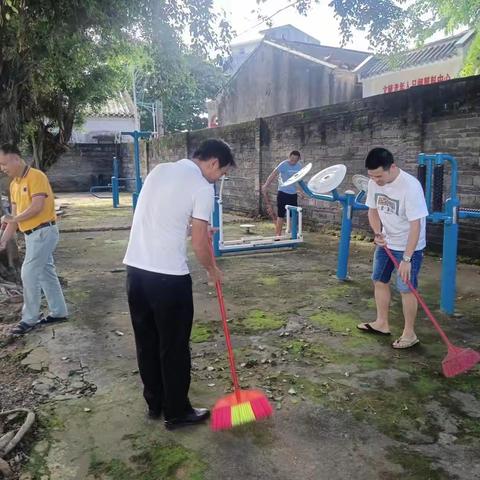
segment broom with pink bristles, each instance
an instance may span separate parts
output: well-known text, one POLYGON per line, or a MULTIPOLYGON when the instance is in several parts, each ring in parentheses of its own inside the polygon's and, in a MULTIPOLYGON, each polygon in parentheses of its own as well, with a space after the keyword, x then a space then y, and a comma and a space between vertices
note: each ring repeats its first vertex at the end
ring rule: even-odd
MULTIPOLYGON (((454 346, 450 341, 445 333, 420 295, 408 279, 406 283, 418 301, 440 335, 446 345, 448 350, 447 355, 442 362, 442 366, 443 372, 446 377, 453 377, 463 373, 471 369, 480 362, 480 353, 470 348, 462 348, 454 346)), ((397 271, 400 265, 389 249, 385 246, 385 251, 397 269, 397 271)))
MULTIPOLYGON (((234 389, 233 393, 218 400, 215 405, 212 414, 211 428, 215 431, 229 429, 236 426, 252 422, 271 416, 273 411, 271 406, 268 400, 262 392, 258 390, 241 390, 235 365, 234 354, 227 322, 227 315, 220 280, 215 283, 217 295, 228 352, 229 365, 234 389)), ((211 243, 211 254, 215 266, 215 260, 211 243)))

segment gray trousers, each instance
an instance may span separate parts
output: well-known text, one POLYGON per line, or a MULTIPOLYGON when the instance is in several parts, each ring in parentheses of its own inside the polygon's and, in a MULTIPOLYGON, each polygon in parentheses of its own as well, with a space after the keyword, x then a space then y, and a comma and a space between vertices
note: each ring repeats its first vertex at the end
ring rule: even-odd
POLYGON ((42 291, 46 298, 51 316, 56 317, 66 317, 68 312, 64 297, 55 268, 53 255, 59 240, 59 232, 56 224, 35 231, 25 237, 26 252, 21 271, 24 301, 22 312, 22 322, 32 326, 39 321, 42 291))

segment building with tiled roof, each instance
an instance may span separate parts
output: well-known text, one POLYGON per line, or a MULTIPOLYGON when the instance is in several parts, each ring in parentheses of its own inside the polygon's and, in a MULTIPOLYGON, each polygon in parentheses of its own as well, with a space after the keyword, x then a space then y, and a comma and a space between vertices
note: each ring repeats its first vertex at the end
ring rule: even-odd
POLYGON ((295 41, 312 44, 320 44, 320 41, 292 25, 288 24, 259 31, 256 35, 247 39, 238 38, 233 41, 231 47, 231 58, 228 66, 225 73, 234 74, 263 40, 282 41, 295 41))
POLYGON ((295 41, 280 40, 275 42, 284 45, 295 51, 301 52, 310 56, 337 66, 338 67, 348 70, 353 70, 372 55, 368 52, 317 44, 295 41))
POLYGON ((208 104, 209 126, 222 126, 251 120, 262 117, 349 101, 361 97, 361 87, 353 70, 368 57, 370 53, 324 46, 295 40, 264 38, 251 53, 224 85, 213 102, 208 104))
MULTIPOLYGON (((84 115, 84 121, 81 127, 77 127, 72 134, 72 143, 111 143, 120 138, 120 132, 125 131, 132 131, 136 129, 137 121, 137 117, 136 108, 130 95, 126 91, 118 93, 115 97, 110 98, 104 105, 96 108, 87 108, 84 115)), ((131 141, 131 137, 123 137, 122 141, 127 142, 131 141)))
POLYGON ((387 94, 417 86, 430 84, 445 81, 456 77, 462 69, 466 55, 474 37, 474 31, 470 30, 460 34, 427 44, 419 48, 384 57, 376 56, 371 56, 355 69, 363 86, 363 96, 367 97, 380 94, 387 94))

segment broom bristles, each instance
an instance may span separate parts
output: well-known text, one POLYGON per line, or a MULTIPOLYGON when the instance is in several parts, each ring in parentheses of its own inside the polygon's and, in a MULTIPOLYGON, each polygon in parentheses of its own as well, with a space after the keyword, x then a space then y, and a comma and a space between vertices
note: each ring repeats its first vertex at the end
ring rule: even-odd
POLYGON ((454 347, 456 349, 449 352, 442 363, 442 368, 443 372, 446 377, 453 377, 463 373, 473 368, 478 363, 480 363, 480 353, 470 348, 464 349, 454 347))
POLYGON ((265 397, 259 398, 255 399, 250 402, 251 406, 257 420, 271 416, 273 412, 272 407, 267 399, 265 397))
POLYGON ((222 398, 218 400, 212 412, 212 417, 211 428, 215 431, 229 429, 236 426, 256 421, 269 416, 273 413, 272 407, 266 397, 260 391, 252 390, 242 390, 239 395, 240 401, 235 393, 222 398))

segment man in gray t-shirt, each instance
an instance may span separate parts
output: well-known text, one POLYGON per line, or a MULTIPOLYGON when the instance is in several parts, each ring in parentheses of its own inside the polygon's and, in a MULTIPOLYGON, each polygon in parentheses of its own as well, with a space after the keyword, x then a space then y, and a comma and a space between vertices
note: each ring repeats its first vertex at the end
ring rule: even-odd
MULTIPOLYGON (((286 205, 297 206, 298 202, 297 193, 297 185, 282 186, 283 183, 296 173, 301 170, 300 159, 300 152, 295 150, 290 153, 289 158, 280 163, 272 172, 267 179, 262 187, 262 192, 266 200, 268 202, 268 186, 276 179, 278 179, 277 205, 276 236, 282 236, 282 230, 286 215, 286 205)), ((268 204, 267 204, 267 208, 271 208, 268 204)))
POLYGON ((401 293, 404 318, 405 322, 402 334, 392 345, 396 349, 409 348, 419 343, 414 328, 418 305, 415 297, 406 283, 408 279, 416 289, 423 256, 423 251, 426 245, 425 227, 428 211, 422 187, 416 178, 397 167, 391 153, 383 148, 374 148, 367 156, 365 163, 370 178, 366 203, 369 208, 368 216, 370 225, 374 233, 376 248, 374 259, 372 279, 374 283, 377 317, 374 322, 358 324, 358 328, 367 333, 390 335, 389 320, 389 307, 391 297, 389 283, 394 266, 383 247, 388 247, 399 263, 396 282, 397 290, 401 293))

